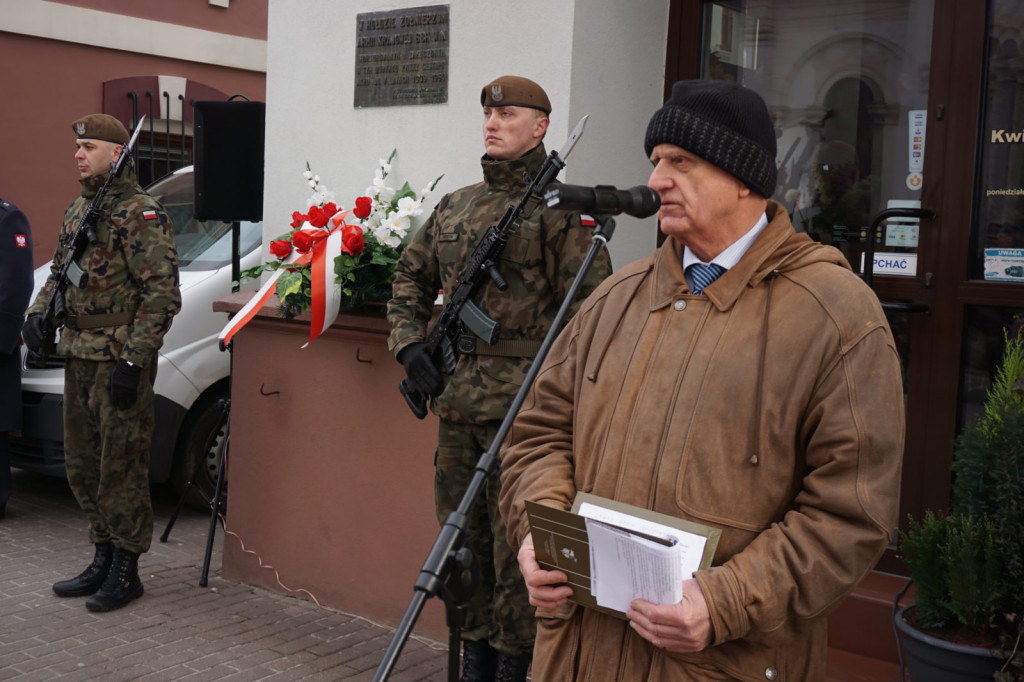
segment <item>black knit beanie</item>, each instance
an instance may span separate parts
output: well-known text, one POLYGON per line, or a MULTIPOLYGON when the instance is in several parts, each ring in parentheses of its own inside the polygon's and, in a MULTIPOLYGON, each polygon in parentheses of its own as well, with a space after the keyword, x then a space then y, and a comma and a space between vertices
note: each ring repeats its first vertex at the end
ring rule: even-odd
POLYGON ((752 190, 767 198, 774 194, 777 178, 776 158, 777 148, 775 131, 764 100, 756 92, 732 82, 720 81, 688 80, 674 83, 670 100, 650 119, 645 138, 645 150, 648 156, 658 144, 669 143, 691 152, 741 180, 752 190))

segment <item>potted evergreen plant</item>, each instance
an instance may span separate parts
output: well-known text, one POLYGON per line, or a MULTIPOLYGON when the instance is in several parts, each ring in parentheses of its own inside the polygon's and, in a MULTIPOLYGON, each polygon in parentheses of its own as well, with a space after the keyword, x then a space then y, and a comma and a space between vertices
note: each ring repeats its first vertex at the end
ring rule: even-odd
POLYGON ((929 681, 986 679, 1006 682, 1024 679, 1024 518, 1024 331, 1013 336, 1003 333, 1006 341, 1003 358, 986 398, 983 414, 958 437, 954 446, 952 506, 948 513, 928 511, 921 520, 910 519, 908 530, 902 534, 900 546, 916 587, 915 603, 898 611, 894 618, 908 656, 908 667, 912 679, 929 681))

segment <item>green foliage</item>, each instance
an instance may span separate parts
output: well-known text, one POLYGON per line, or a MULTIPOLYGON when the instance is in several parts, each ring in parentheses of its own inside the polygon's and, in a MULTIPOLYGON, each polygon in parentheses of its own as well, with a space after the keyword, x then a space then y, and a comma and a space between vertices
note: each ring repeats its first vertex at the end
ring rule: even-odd
POLYGON ((959 514, 951 518, 942 559, 947 567, 949 582, 949 606, 959 622, 975 630, 983 630, 995 624, 997 611, 1004 603, 1005 586, 1002 579, 1002 565, 993 524, 990 519, 979 519, 967 514, 959 514))
POLYGON ((312 286, 310 269, 306 268, 299 270, 285 268, 275 286, 275 292, 279 298, 281 314, 287 319, 291 319, 309 308, 312 286))
POLYGON ((917 585, 915 601, 918 621, 926 628, 944 627, 955 619, 948 597, 949 572, 945 556, 949 525, 945 513, 928 510, 920 522, 911 517, 908 520, 908 529, 901 539, 901 551, 917 585))
POLYGON ((391 299, 392 291, 393 268, 400 258, 401 248, 394 248, 374 242, 365 250, 354 256, 346 253, 337 256, 334 263, 335 281, 342 286, 343 301, 342 305, 346 307, 355 307, 367 302, 385 302, 391 299))
MULTIPOLYGON (((1013 649, 1024 619, 1024 335, 1006 336, 1004 355, 988 393, 982 416, 967 428, 955 442, 953 502, 949 515, 927 511, 921 523, 911 519, 906 532, 901 537, 901 548, 917 586, 916 601, 918 618, 924 627, 947 627, 958 623, 975 629, 999 628, 1004 649, 1013 649)), ((1021 668, 1019 652, 1012 664, 1018 672, 1021 668)))

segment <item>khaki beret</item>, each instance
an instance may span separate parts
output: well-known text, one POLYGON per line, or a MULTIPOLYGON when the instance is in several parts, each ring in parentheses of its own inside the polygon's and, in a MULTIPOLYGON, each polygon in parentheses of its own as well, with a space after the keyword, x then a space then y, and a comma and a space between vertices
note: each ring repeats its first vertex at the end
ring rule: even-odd
POLYGON ((527 107, 539 110, 550 116, 551 104, 544 90, 536 83, 526 78, 514 76, 502 76, 482 88, 481 97, 481 104, 488 107, 515 106, 527 107))
POLYGON ((73 122, 72 127, 78 139, 94 139, 103 140, 123 145, 127 143, 130 136, 125 126, 118 120, 110 115, 102 114, 91 114, 73 122))

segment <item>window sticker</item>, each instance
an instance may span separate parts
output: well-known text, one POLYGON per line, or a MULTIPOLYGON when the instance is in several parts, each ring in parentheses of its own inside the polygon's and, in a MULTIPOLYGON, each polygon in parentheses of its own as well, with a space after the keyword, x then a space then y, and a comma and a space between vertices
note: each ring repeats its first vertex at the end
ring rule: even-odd
POLYGON ((1003 281, 1024 282, 1024 248, 985 248, 984 253, 984 279, 990 281, 1003 281))

